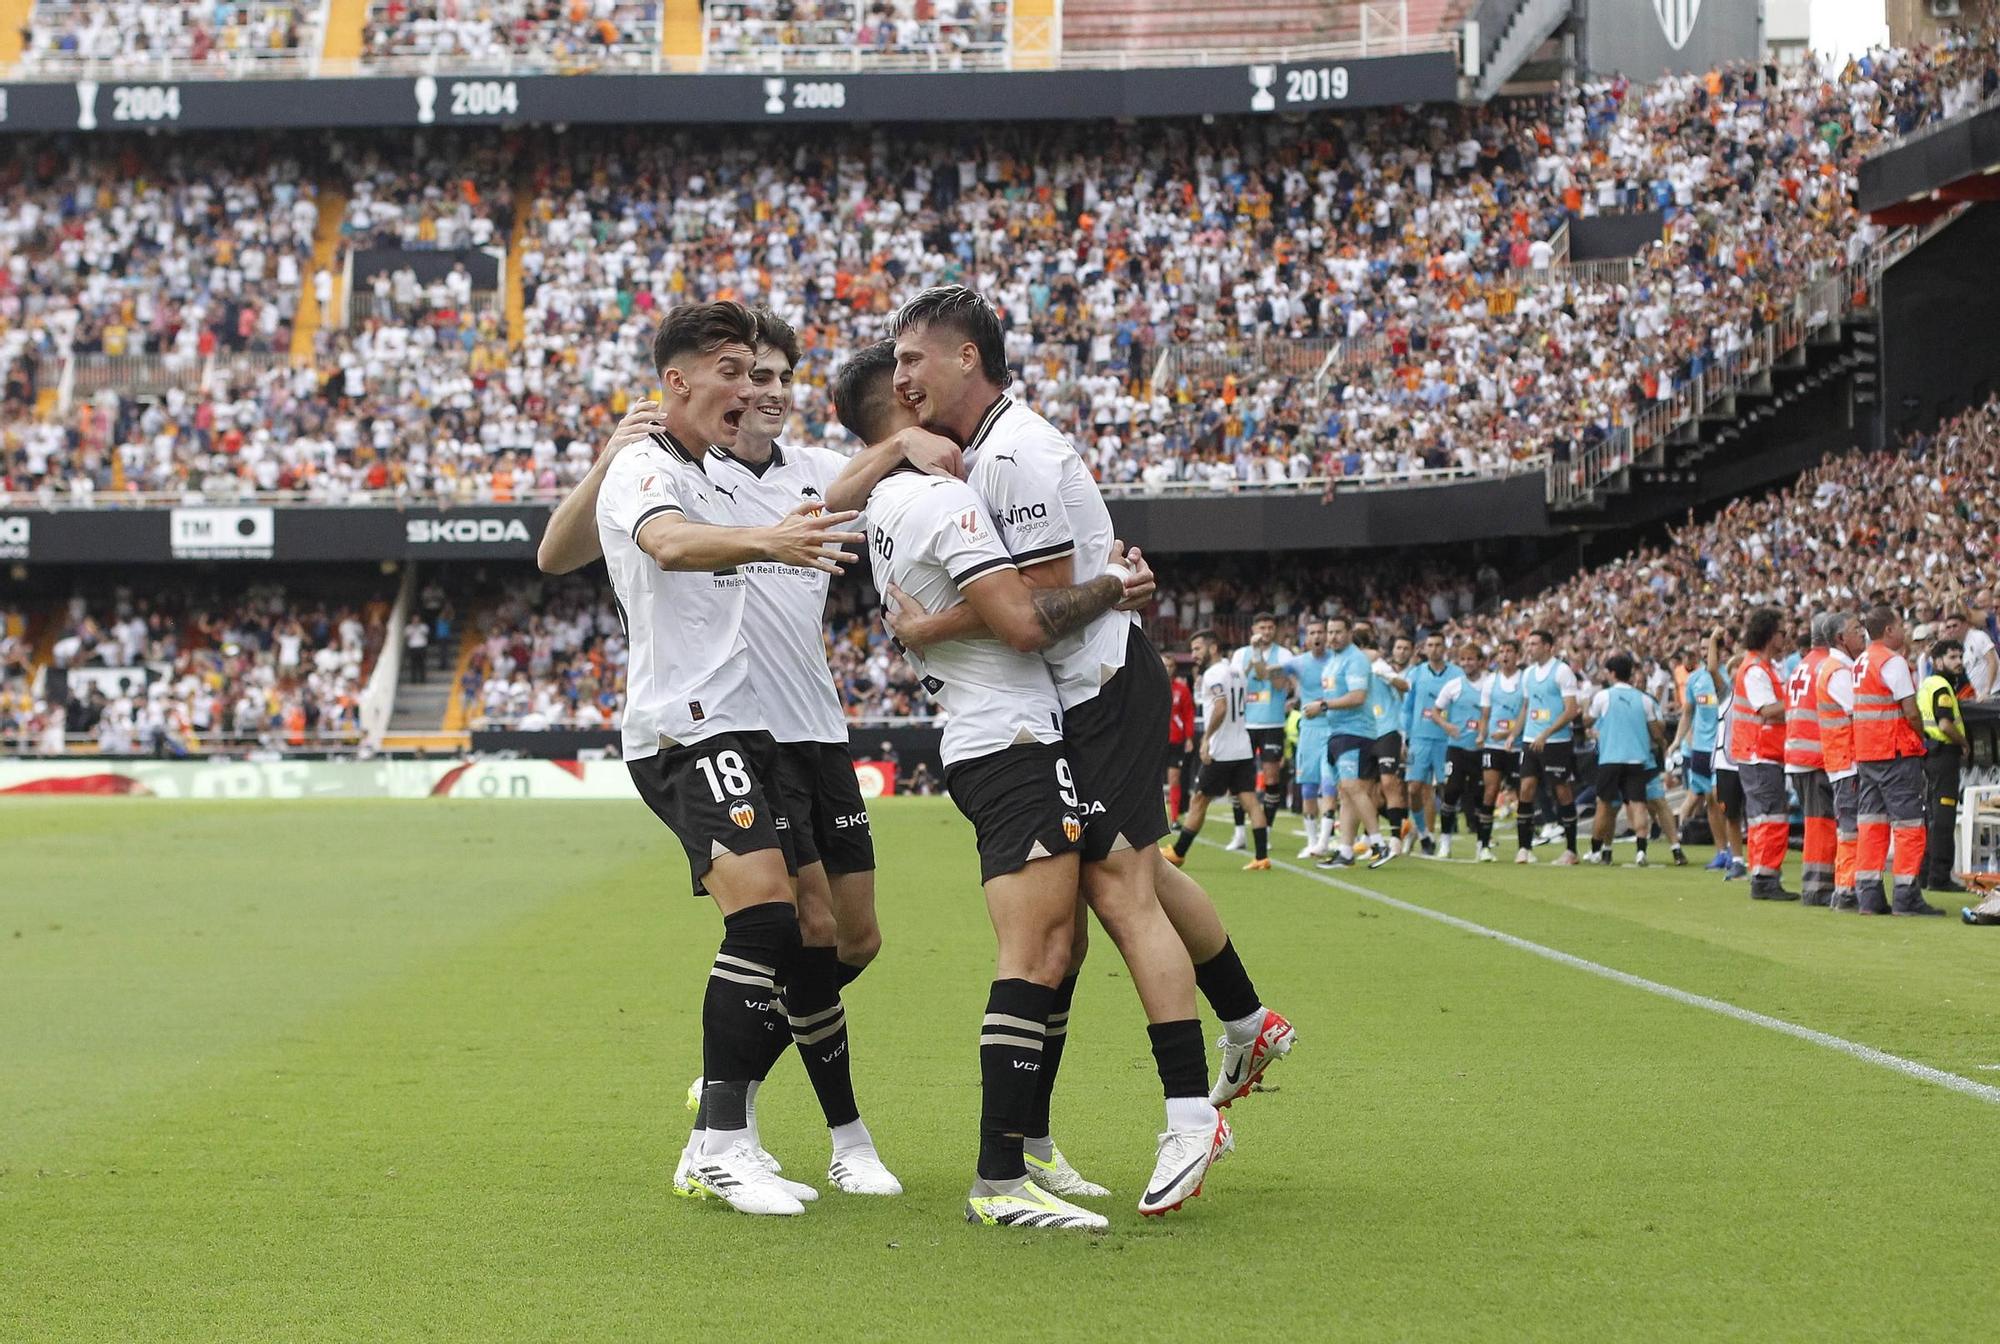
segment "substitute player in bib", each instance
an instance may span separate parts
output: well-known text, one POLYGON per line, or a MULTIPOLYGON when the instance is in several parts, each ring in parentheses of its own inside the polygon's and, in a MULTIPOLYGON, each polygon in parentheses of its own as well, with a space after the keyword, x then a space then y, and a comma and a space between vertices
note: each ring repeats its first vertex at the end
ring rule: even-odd
MULTIPOLYGON (((1106 926, 1124 910, 1142 927, 1147 886, 1191 959, 1197 984, 1225 1025, 1221 1066, 1209 1097, 1220 1106, 1247 1094, 1267 1066, 1292 1048, 1294 1033, 1286 1019, 1264 1007, 1208 895, 1155 845, 1168 829, 1160 794, 1171 701, 1159 658, 1131 613, 1109 615, 1046 651, 1064 705, 1066 736, 1086 792, 1105 810, 1091 817, 1085 855, 1086 889, 1106 926)), ((963 445, 968 481, 985 501, 1030 587, 1057 586, 1105 564, 1116 544, 1101 493, 1069 441, 1052 424, 1004 394, 1010 376, 999 317, 985 299, 960 285, 925 289, 895 316, 895 392, 929 429, 942 430, 963 445)), ((901 458, 897 448, 857 454, 840 484, 846 489, 866 486, 901 458)), ((947 618, 918 633, 920 642, 953 627, 947 618)), ((1135 950, 1113 931, 1131 966, 1135 950)))
POLYGON ((1609 866, 1617 805, 1622 801, 1635 837, 1638 867, 1646 867, 1648 843, 1652 822, 1646 795, 1653 764, 1664 736, 1656 703, 1632 685, 1635 665, 1631 655, 1621 652, 1606 658, 1603 668, 1613 677, 1613 684, 1595 693, 1586 716, 1597 737, 1596 813, 1593 826, 1590 861, 1609 866))
MULTIPOLYGON (((1506 639, 1497 646, 1495 670, 1488 678, 1480 700, 1484 726, 1481 750, 1481 772, 1484 783, 1483 822, 1479 861, 1496 862, 1491 845, 1491 829, 1501 793, 1514 781, 1518 773, 1526 702, 1524 678, 1519 666, 1521 647, 1518 641, 1506 639)), ((1515 863, 1524 864, 1534 862, 1525 829, 1531 822, 1523 822, 1515 863)), ((1532 816, 1532 810, 1523 803, 1517 805, 1523 815, 1532 816)))
POLYGON ((1457 651, 1458 662, 1423 712, 1446 744, 1444 778, 1439 794, 1442 835, 1439 839, 1438 856, 1446 859, 1461 816, 1466 817, 1474 839, 1476 861, 1490 862, 1490 815, 1484 811, 1484 785, 1480 747, 1483 716, 1482 701, 1489 678, 1482 646, 1467 643, 1457 651))
POLYGON ((1330 655, 1326 648, 1324 620, 1311 617, 1305 626, 1304 649, 1287 663, 1285 673, 1300 702, 1301 715, 1295 752, 1296 772, 1306 844, 1297 857, 1318 859, 1326 854, 1332 842, 1336 793, 1327 775, 1326 748, 1331 735, 1325 708, 1316 698, 1330 655))
POLYGON ((1441 689, 1459 672, 1446 661, 1443 635, 1432 633, 1423 640, 1421 661, 1404 673, 1410 688, 1404 704, 1403 726, 1408 763, 1405 779, 1411 814, 1416 823, 1420 848, 1425 855, 1449 856, 1449 831, 1437 834, 1440 815, 1438 792, 1447 779, 1449 741, 1442 722, 1433 717, 1441 689))
MULTIPOLYGON (((758 697, 779 748, 773 782, 794 843, 802 950, 797 978, 777 985, 764 1055, 747 1092, 746 1113, 751 1142, 775 1173, 780 1169, 762 1146, 756 1112, 759 1087, 788 1048, 797 1047, 832 1136, 828 1181, 849 1194, 900 1194, 902 1186, 881 1162, 855 1102, 842 990, 871 962, 881 943, 874 910, 874 858, 869 821, 847 745, 845 718, 826 668, 823 621, 831 575, 824 569, 755 562, 740 567, 747 583, 743 631, 754 662, 758 697)), ((714 520, 741 528, 767 525, 818 506, 846 458, 822 448, 776 444, 792 405, 799 344, 791 328, 767 310, 756 309, 757 345, 751 372, 754 399, 731 448, 712 447, 704 465, 714 520)), ((595 507, 603 471, 597 467, 551 518, 542 546, 542 568, 563 573, 599 557, 597 537, 583 531, 584 509, 595 507)), ((681 1161, 674 1188, 687 1196, 703 1192, 686 1174, 704 1139, 697 1128, 681 1161)), ((627 416, 627 425, 659 425, 658 408, 643 402, 627 416)), ((622 425, 605 456, 622 451, 622 425)), ((690 1088, 690 1106, 697 1107, 703 1079, 690 1088)), ((791 1183, 800 1198, 813 1198, 812 1187, 791 1183)))
MULTIPOLYGON (((1081 954, 1084 891, 1123 955, 1149 1020, 1148 1031, 1166 1102, 1167 1130, 1159 1136, 1155 1170, 1138 1204, 1142 1214, 1164 1214, 1199 1192, 1208 1167, 1233 1147, 1229 1130, 1208 1096, 1192 963, 1152 891, 1142 859, 1151 859, 1151 840, 1141 849, 1105 836, 1106 818, 1132 816, 1138 798, 1160 807, 1159 777, 1164 753, 1139 764, 1144 776, 1107 802, 1091 790, 1093 775, 1072 766, 1099 747, 1101 731, 1086 709, 1060 709, 1062 664, 1052 656, 1071 635, 1096 628, 1109 607, 1099 604, 1078 615, 1078 593, 1092 585, 1030 587, 976 490, 953 478, 942 478, 951 489, 922 496, 924 510, 935 512, 941 499, 973 500, 950 515, 957 531, 983 520, 994 535, 984 546, 1007 561, 1004 570, 976 584, 963 604, 947 600, 954 583, 908 560, 931 586, 929 594, 903 591, 904 560, 897 555, 898 536, 915 537, 920 557, 926 513, 911 504, 900 525, 870 532, 878 585, 894 608, 893 630, 956 627, 958 634, 924 641, 924 648, 990 643, 996 633, 1016 655, 1042 651, 1041 681, 1056 677, 1056 727, 1061 735, 1085 863, 1069 890, 1071 924, 1045 1013, 1043 1044, 1017 1143, 1006 1150, 1010 1179, 1014 1152, 1044 1194, 1104 1195, 1108 1191, 1083 1179, 1053 1144, 1049 1116, 1081 954), (996 599, 1015 612, 1011 625, 995 624, 996 599), (1017 613, 1024 604, 1036 614, 1040 628, 1031 627, 1017 613)), ((884 342, 851 360, 836 378, 835 403, 844 424, 865 442, 873 442, 911 415, 894 386, 895 351, 884 342)), ((1122 706, 1136 722, 1152 726, 1164 718, 1168 703, 1164 667, 1149 648, 1103 687, 1107 708, 1122 706)), ((978 829, 1004 834, 1014 796, 981 781, 1006 778, 1000 762, 977 761, 956 770, 948 760, 947 785, 978 829)), ((1127 612, 1151 598, 1151 580, 1140 558, 1109 542, 1099 553, 1112 574, 1126 574, 1126 559, 1138 570, 1118 607, 1127 612)), ((870 497, 915 498, 924 477, 903 469, 884 477, 870 497)), ((982 1204, 982 1198, 1016 1198, 1022 1191, 1014 1186, 994 1196, 975 1191, 968 1215, 992 1223, 1013 1204, 982 1204)), ((946 694, 951 681, 941 674, 925 682, 934 697, 946 694)))
POLYGON ((622 751, 640 795, 683 843, 695 883, 715 900, 726 926, 704 999, 700 1152, 690 1154, 685 1180, 748 1214, 799 1214, 804 1206, 800 1190, 770 1171, 747 1127, 747 1092, 765 1058, 773 989, 816 974, 803 949, 794 891, 790 827, 776 784, 776 746, 754 684, 753 661, 744 629, 748 581, 741 568, 758 561, 835 573, 852 556, 839 547, 860 537, 840 527, 854 515, 794 512, 765 527, 717 526, 718 502, 703 468, 708 444, 733 445, 751 406, 757 331, 750 311, 727 302, 677 308, 661 325, 652 352, 666 395, 657 434, 624 450, 601 476, 596 508, 598 534, 630 638, 622 751))
POLYGON ((1681 817, 1683 828, 1699 808, 1705 809, 1717 854, 1706 867, 1710 870, 1726 870, 1730 862, 1726 827, 1716 790, 1715 755, 1719 740, 1719 711, 1721 698, 1719 638, 1712 633, 1700 662, 1689 671, 1681 691, 1681 715, 1674 745, 1683 762, 1687 792, 1681 817))
MULTIPOLYGON (((1375 795, 1377 726, 1368 702, 1374 677, 1369 656, 1355 643, 1354 627, 1346 617, 1331 617, 1326 624, 1329 657, 1316 699, 1329 717, 1328 769, 1337 785, 1339 804, 1337 842, 1320 863, 1326 867, 1350 867, 1356 860, 1356 836, 1365 844, 1379 823, 1375 795)), ((1388 861, 1389 852, 1385 845, 1371 862, 1372 868, 1388 861)))
MULTIPOLYGON (((1243 675, 1246 688, 1246 718, 1258 775, 1258 789, 1267 826, 1274 825, 1287 791, 1285 759, 1287 704, 1285 669, 1295 654, 1276 640, 1276 618, 1267 611, 1253 615, 1251 642, 1232 653, 1230 662, 1243 675)), ((1245 846, 1245 809, 1239 800, 1234 806, 1235 828, 1226 849, 1240 852, 1245 846)))
POLYGON ((1566 850, 1555 862, 1560 866, 1577 864, 1577 824, 1573 788, 1574 762, 1573 723, 1580 713, 1579 684, 1571 665, 1556 656, 1554 636, 1545 630, 1535 630, 1527 639, 1528 664, 1521 674, 1526 706, 1525 746, 1520 763, 1520 803, 1517 818, 1518 862, 1533 862, 1533 808, 1544 782, 1553 790, 1557 819, 1561 826, 1566 850))
POLYGON ((1191 650, 1197 666, 1201 671, 1197 702, 1202 717, 1201 766, 1197 790, 1173 847, 1175 859, 1184 860, 1203 827, 1211 798, 1235 798, 1249 819, 1255 856, 1245 870, 1268 871, 1268 829, 1256 785, 1256 758, 1247 718, 1247 678, 1233 660, 1224 658, 1216 632, 1204 630, 1191 637, 1191 650))

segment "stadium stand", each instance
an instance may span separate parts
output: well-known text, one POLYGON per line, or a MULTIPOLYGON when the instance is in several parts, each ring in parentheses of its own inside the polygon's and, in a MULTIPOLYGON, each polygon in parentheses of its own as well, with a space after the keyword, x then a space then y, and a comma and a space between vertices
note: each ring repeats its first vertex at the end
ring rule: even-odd
POLYGON ((368 6, 362 41, 365 60, 376 65, 471 63, 477 66, 504 64, 507 69, 573 69, 650 65, 660 48, 660 4, 655 0, 632 3, 621 0, 438 0, 429 3, 382 0, 368 6))
POLYGON ((156 69, 214 73, 270 62, 316 55, 321 39, 322 5, 261 0, 223 4, 191 2, 139 3, 134 0, 38 0, 32 6, 22 51, 23 64, 40 73, 79 72, 102 66, 120 72, 156 69))
POLYGON ((705 68, 713 71, 914 66, 952 70, 1004 67, 1008 63, 1011 9, 1007 0, 804 0, 706 0, 704 7, 705 68))

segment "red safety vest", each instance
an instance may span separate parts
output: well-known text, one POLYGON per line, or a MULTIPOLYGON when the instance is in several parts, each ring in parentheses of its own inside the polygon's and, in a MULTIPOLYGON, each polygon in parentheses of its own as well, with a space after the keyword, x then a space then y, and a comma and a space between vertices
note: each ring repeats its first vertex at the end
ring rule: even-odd
POLYGON ((1828 657, 1828 650, 1814 647, 1805 654, 1786 687, 1787 708, 1785 722, 1784 763, 1788 770, 1824 770, 1822 727, 1816 704, 1815 685, 1817 670, 1828 657))
POLYGON ((1828 655, 1818 665, 1813 678, 1813 693, 1822 749, 1822 767, 1829 775, 1843 772, 1854 766, 1854 717, 1830 692, 1831 678, 1844 664, 1828 655))
POLYGON ((1854 728, 1855 756, 1858 761, 1883 761, 1925 755, 1922 738, 1905 720, 1897 698, 1892 692, 1883 674, 1890 661, 1902 662, 1901 655, 1878 642, 1868 646, 1856 668, 1854 728))
POLYGON ((1747 679, 1751 671, 1760 668, 1766 673, 1774 690, 1781 692, 1781 683, 1771 662, 1762 653, 1753 653, 1745 658, 1734 679, 1728 755, 1737 766, 1756 764, 1783 764, 1785 756, 1786 725, 1783 719, 1767 724, 1750 704, 1747 692, 1747 679))

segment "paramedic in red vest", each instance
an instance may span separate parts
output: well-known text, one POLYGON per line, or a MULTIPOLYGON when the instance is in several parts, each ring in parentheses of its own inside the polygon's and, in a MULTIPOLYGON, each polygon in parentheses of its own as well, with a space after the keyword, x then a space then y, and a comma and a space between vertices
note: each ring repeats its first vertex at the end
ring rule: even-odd
POLYGON ((1753 900, 1796 900, 1799 894, 1783 887, 1781 877, 1789 840, 1788 805, 1785 782, 1786 704, 1782 693, 1783 683, 1772 659, 1784 641, 1783 615, 1774 607, 1753 608, 1744 625, 1742 640, 1744 655, 1733 679, 1728 752, 1737 769, 1744 797, 1746 856, 1753 900))
POLYGON ((1837 830, 1831 785, 1825 765, 1821 726, 1815 691, 1818 671, 1829 655, 1838 617, 1823 611, 1811 618, 1809 647, 1787 681, 1784 754, 1785 775, 1800 802, 1804 818, 1804 838, 1802 900, 1804 905, 1826 907, 1832 904, 1837 846, 1837 830))
POLYGON ((1855 882, 1857 842, 1858 780, 1854 752, 1854 663, 1868 643, 1860 618, 1846 611, 1831 617, 1832 636, 1828 653, 1815 675, 1814 692, 1821 737, 1824 770, 1829 780, 1836 822, 1836 838, 1832 906, 1837 912, 1858 910, 1855 882))
POLYGON ((1943 911, 1926 903, 1921 894, 1926 838, 1924 819, 1924 747, 1913 671, 1903 655, 1906 628, 1895 610, 1885 605, 1870 609, 1863 622, 1871 642, 1856 667, 1854 733, 1858 778, 1857 896, 1862 914, 1943 915, 1943 911), (1884 871, 1888 864, 1892 827, 1894 850, 1894 902, 1884 897, 1884 871))

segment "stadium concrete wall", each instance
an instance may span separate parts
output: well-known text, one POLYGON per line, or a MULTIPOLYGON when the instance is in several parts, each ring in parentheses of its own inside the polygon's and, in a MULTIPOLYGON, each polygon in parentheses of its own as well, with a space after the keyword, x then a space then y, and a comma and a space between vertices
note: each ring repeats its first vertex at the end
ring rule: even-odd
POLYGON ((1587 73, 1606 76, 1621 72, 1635 80, 1654 80, 1663 72, 1707 71, 1728 62, 1759 61, 1762 55, 1762 15, 1759 0, 1578 0, 1580 56, 1587 73))
MULTIPOLYGON (((550 510, 546 505, 494 505, 452 508, 212 506, 165 509, 105 508, 38 510, 0 508, 0 560, 46 564, 153 563, 184 561, 302 562, 453 560, 532 560, 550 510)), ((1120 498, 1107 501, 1120 535, 1131 544, 1162 554, 1221 551, 1361 548, 1542 535, 1550 532, 1542 473, 1427 487, 1336 491, 1333 497, 1288 493, 1120 498)))
POLYGON ((0 132, 447 126, 545 124, 785 124, 799 122, 964 122, 1133 118, 1302 112, 1457 100, 1457 54, 1440 51, 1335 62, 1267 63, 1148 69, 930 73, 831 73, 806 76, 711 75, 449 76, 242 80, 21 82, 0 84, 0 132))

